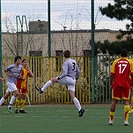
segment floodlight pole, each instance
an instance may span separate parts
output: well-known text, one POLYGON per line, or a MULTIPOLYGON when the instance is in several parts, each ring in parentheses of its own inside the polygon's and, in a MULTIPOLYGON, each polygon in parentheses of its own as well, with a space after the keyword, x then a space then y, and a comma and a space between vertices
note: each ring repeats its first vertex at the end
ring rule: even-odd
MULTIPOLYGON (((0 1, 0 77, 2 77, 2 35, 1 22, 1 0, 0 1)), ((0 97, 2 97, 2 82, 0 80, 0 97)))
POLYGON ((51 18, 50 11, 51 13, 50 8, 50 0, 48 0, 48 56, 51 57, 51 18))
POLYGON ((91 81, 92 95, 92 103, 95 103, 95 90, 94 92, 95 88, 95 82, 94 71, 95 71, 94 66, 95 52, 94 54, 95 49, 94 45, 95 45, 94 39, 95 41, 94 36, 95 31, 94 16, 94 0, 91 0, 91 81))

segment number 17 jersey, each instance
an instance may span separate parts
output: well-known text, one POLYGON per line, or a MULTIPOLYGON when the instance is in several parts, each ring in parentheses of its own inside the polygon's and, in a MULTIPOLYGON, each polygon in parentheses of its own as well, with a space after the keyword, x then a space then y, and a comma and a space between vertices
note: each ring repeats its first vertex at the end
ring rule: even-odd
POLYGON ((113 85, 112 87, 114 88, 118 87, 122 87, 130 89, 131 83, 132 78, 131 80, 131 74, 133 74, 133 62, 127 58, 123 57, 120 58, 115 60, 112 65, 111 74, 115 75, 114 76, 114 80, 113 85))

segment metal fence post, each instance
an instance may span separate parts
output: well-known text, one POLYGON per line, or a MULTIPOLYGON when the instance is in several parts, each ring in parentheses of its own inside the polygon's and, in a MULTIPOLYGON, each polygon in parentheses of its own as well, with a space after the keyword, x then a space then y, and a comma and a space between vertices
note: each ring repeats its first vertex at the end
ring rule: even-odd
MULTIPOLYGON (((1 11, 0 13, 0 78, 2 75, 2 35, 1 22, 1 11)), ((0 97, 2 97, 2 82, 0 80, 0 97)), ((0 1, 0 12, 1 10, 1 0, 0 1)))
POLYGON ((48 0, 48 55, 50 58, 51 54, 51 18, 50 15, 51 17, 50 12, 51 12, 50 9, 50 0, 48 0))
POLYGON ((92 87, 92 103, 96 102, 95 101, 94 97, 95 93, 94 95, 95 84, 94 86, 95 82, 94 71, 95 70, 94 67, 94 56, 95 58, 94 49, 94 33, 95 29, 94 20, 94 0, 91 0, 91 77, 92 85, 91 83, 92 87))

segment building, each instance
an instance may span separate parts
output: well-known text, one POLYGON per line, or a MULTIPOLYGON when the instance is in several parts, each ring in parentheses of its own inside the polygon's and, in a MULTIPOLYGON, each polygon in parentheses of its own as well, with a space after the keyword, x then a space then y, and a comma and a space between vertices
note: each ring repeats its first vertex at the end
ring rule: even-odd
MULTIPOLYGON (((48 56, 48 37, 47 30, 45 30, 42 32, 36 32, 31 30, 28 32, 8 33, 2 33, 2 55, 5 56, 13 56, 17 54, 21 55, 22 56, 34 56, 32 55, 39 56, 48 56)), ((64 51, 63 50, 69 49, 71 52, 73 56, 83 56, 83 55, 91 50, 90 40, 91 38, 91 30, 64 30, 60 31, 51 31, 51 56, 55 56, 60 54, 64 51)), ((103 29, 99 30, 96 30, 95 33, 95 39, 96 43, 98 41, 104 42, 102 41, 107 40, 111 42, 116 41, 116 37, 119 33, 119 31, 114 31, 107 29, 103 29)))
POLYGON ((29 24, 29 33, 43 33, 48 31, 48 21, 43 21, 37 20, 39 21, 30 21, 29 24))

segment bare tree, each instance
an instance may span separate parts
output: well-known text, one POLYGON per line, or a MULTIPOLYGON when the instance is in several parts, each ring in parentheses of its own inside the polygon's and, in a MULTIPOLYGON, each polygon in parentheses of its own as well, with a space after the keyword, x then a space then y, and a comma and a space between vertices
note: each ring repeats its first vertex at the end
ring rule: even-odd
MULTIPOLYGON (((16 25, 12 23, 10 19, 7 17, 3 19, 3 24, 5 28, 5 32, 2 33, 2 40, 3 52, 3 56, 14 56, 16 55, 27 56, 29 55, 29 51, 42 51, 46 46, 44 46, 44 40, 45 41, 47 40, 45 39, 47 35, 45 34, 41 35, 39 34, 29 33, 29 30, 28 29, 19 31, 16 27, 17 27, 16 25)), ((45 44, 46 45, 46 42, 45 44)))

